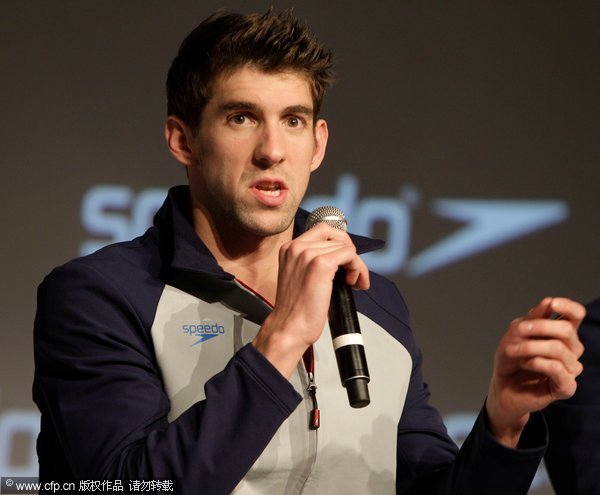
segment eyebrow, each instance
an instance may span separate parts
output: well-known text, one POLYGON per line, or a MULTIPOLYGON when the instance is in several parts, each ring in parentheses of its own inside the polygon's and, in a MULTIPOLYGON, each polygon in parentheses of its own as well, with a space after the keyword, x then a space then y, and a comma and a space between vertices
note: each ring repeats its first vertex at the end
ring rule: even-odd
POLYGON ((240 110, 255 111, 258 107, 254 104, 249 102, 239 101, 230 101, 232 102, 227 102, 220 105, 219 109, 223 111, 240 110))
POLYGON ((293 105, 285 108, 284 113, 295 113, 308 115, 312 115, 313 113, 313 109, 312 107, 308 107, 304 105, 293 105))
MULTIPOLYGON (((231 111, 235 110, 246 111, 258 111, 258 106, 254 103, 243 101, 233 101, 227 102, 219 106, 220 111, 231 111)), ((283 114, 296 113, 298 114, 311 115, 313 114, 313 108, 303 105, 293 105, 287 107, 283 110, 283 114)))

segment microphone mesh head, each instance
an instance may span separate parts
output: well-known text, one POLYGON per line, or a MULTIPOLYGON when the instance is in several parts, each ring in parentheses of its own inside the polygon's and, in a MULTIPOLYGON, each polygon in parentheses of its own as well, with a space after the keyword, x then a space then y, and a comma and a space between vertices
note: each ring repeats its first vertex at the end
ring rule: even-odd
POLYGON ((305 230, 308 230, 317 224, 323 222, 336 229, 346 231, 347 229, 347 222, 343 213, 340 209, 334 206, 323 206, 317 208, 310 213, 307 219, 305 230))

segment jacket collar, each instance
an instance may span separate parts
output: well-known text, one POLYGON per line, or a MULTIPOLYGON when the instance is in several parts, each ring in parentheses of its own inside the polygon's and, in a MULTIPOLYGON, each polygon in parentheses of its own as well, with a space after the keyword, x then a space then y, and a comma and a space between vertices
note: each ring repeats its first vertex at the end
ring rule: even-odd
MULTIPOLYGON (((154 218, 154 224, 160 234, 161 244, 170 262, 170 268, 176 271, 200 272, 217 277, 224 280, 233 280, 233 276, 225 272, 217 262, 212 254, 193 229, 191 213, 191 203, 188 185, 174 186, 169 190, 167 198, 154 218)), ((353 234, 349 234, 360 255, 384 247, 384 241, 353 234)), ((306 220, 310 213, 300 208, 295 217, 293 233, 294 238, 304 232, 306 220)))
MULTIPOLYGON (((355 234, 349 233, 350 236, 357 250, 358 254, 364 254, 382 248, 385 244, 384 240, 375 239, 355 234)), ((293 232, 294 239, 305 231, 306 221, 309 215, 309 212, 301 208, 296 213, 293 232)))

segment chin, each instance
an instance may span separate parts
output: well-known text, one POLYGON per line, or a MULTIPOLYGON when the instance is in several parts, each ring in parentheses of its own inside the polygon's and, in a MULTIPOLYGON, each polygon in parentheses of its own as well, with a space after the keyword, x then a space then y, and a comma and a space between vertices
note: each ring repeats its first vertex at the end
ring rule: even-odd
POLYGON ((260 218, 264 216, 260 214, 259 218, 255 216, 246 219, 242 218, 240 223, 246 231, 260 237, 266 237, 281 234, 291 227, 295 215, 283 214, 280 212, 273 215, 266 215, 267 218, 260 218))
POLYGON ((286 231, 289 227, 290 223, 285 224, 271 225, 256 225, 249 227, 248 231, 253 234, 260 237, 267 237, 277 235, 282 233, 286 231))

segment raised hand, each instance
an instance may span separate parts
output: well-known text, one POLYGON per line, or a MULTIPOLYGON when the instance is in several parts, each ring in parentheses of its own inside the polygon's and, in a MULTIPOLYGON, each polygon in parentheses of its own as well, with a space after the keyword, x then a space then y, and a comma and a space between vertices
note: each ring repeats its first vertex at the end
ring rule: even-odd
POLYGON ((368 268, 358 255, 350 237, 345 232, 333 228, 323 223, 316 226, 295 239, 283 245, 280 250, 278 280, 274 310, 265 321, 253 342, 256 348, 285 376, 289 378, 305 350, 319 338, 325 326, 331 295, 333 279, 339 267, 344 267, 346 271, 346 282, 354 288, 367 289, 369 285, 368 268))
POLYGON ((577 334, 577 329, 585 314, 584 306, 565 298, 553 298, 547 297, 528 312, 526 316, 513 320, 500 342, 495 353, 494 370, 490 384, 486 406, 492 432, 500 442, 513 447, 517 445, 522 430, 529 418, 529 414, 542 409, 555 400, 568 398, 573 395, 576 389, 576 377, 584 370, 579 360, 584 351, 577 334))

